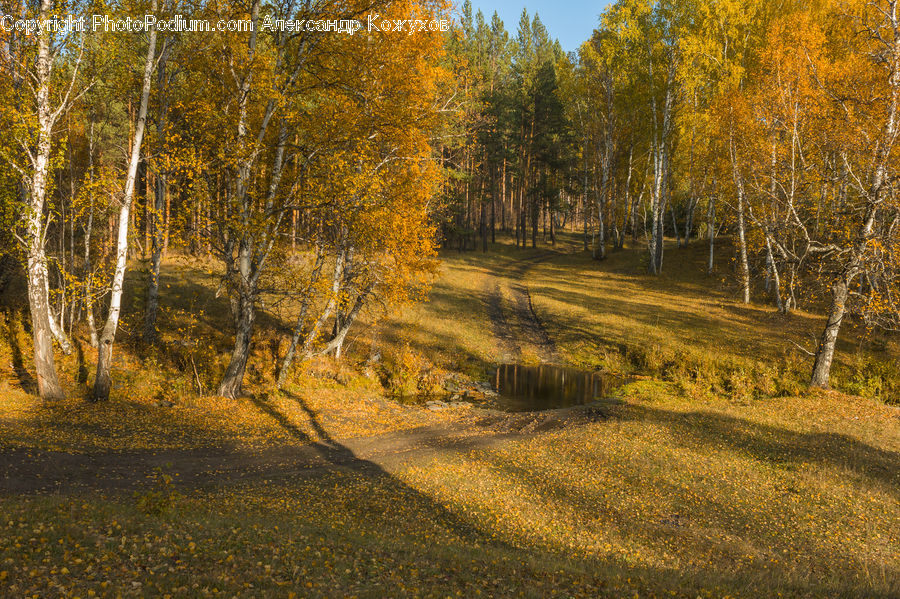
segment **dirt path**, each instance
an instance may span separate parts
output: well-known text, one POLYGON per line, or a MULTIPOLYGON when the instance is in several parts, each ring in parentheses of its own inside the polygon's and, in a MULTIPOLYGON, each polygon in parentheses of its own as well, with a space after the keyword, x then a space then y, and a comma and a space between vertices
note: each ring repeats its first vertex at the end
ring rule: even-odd
POLYGON ((496 273, 487 280, 483 297, 492 326, 500 350, 499 363, 518 363, 524 354, 533 353, 541 362, 553 364, 561 361, 555 345, 535 312, 529 290, 525 281, 526 274, 534 265, 549 260, 555 255, 551 252, 546 252, 529 259, 517 261, 512 264, 507 274, 496 273))
POLYGON ((494 275, 487 278, 483 298, 491 324, 492 331, 497 342, 500 354, 496 360, 501 363, 520 363, 522 353, 517 338, 516 331, 507 319, 506 315, 509 310, 504 310, 504 296, 499 277, 494 275))
POLYGON ((232 485, 289 478, 315 477, 339 470, 379 474, 389 473, 403 466, 431 460, 450 451, 465 452, 477 448, 492 447, 511 440, 586 422, 597 417, 597 407, 522 414, 477 411, 455 423, 357 439, 335 440, 318 426, 315 438, 287 425, 298 442, 294 445, 250 449, 229 447, 183 450, 102 452, 81 454, 14 448, 0 448, 0 495, 37 494, 65 494, 134 491, 153 487, 157 472, 172 476, 175 487, 187 490, 218 488, 232 485))
MULTIPOLYGON (((431 460, 447 452, 466 452, 474 448, 489 447, 567 426, 576 426, 598 416, 598 408, 576 408, 535 413, 514 414, 476 410, 461 415, 456 422, 365 438, 334 440, 311 413, 314 435, 301 430, 266 402, 257 402, 258 406, 290 433, 296 442, 288 445, 253 449, 237 446, 159 451, 115 451, 88 453, 70 453, 0 446, 0 496, 20 494, 62 494, 130 491, 152 488, 160 472, 172 476, 175 485, 186 490, 221 487, 278 479, 322 476, 338 469, 383 475, 408 465, 431 460)), ((488 278, 483 296, 500 350, 498 361, 512 363, 519 361, 524 355, 536 356, 544 363, 559 363, 559 357, 554 344, 535 313, 525 278, 530 268, 553 257, 554 252, 546 252, 525 260, 510 262, 507 269, 488 278)))

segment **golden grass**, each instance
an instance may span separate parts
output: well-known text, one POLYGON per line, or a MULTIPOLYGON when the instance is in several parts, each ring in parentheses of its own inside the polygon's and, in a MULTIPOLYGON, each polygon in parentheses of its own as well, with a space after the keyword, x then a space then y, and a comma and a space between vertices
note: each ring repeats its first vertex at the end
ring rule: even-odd
MULTIPOLYGON (((458 423, 472 414, 436 413, 386 400, 368 359, 371 328, 354 340, 346 365, 315 362, 296 375, 284 394, 269 393, 273 360, 268 342, 254 349, 253 399, 230 401, 197 395, 188 359, 205 357, 198 347, 174 346, 173 354, 146 355, 137 344, 120 343, 116 392, 110 403, 91 407, 76 400, 45 407, 27 393, 27 339, 19 324, 0 343, 0 447, 12 456, 55 450, 104 460, 121 452, 196 451, 217 446, 227 466, 228 453, 244 448, 284 451, 285 460, 240 476, 226 469, 197 475, 188 486, 174 477, 183 464, 135 474, 137 491, 64 489, 57 495, 0 493, 0 596, 484 597, 896 597, 900 576, 900 407, 834 392, 763 396, 755 379, 773 364, 775 377, 797 376, 809 365, 790 348, 822 324, 814 314, 778 315, 765 305, 739 306, 726 282, 710 283, 695 270, 701 251, 671 251, 665 276, 652 280, 641 272, 640 253, 624 252, 598 264, 584 255, 559 253, 525 271, 535 309, 565 359, 577 365, 644 372, 614 400, 556 430, 507 436, 486 429, 451 446, 424 439, 401 454, 354 455, 345 440, 458 423), (316 452, 325 469, 290 460, 300 447, 316 452), (671 363, 678 358, 710 370, 697 377, 671 363), (740 386, 742 372, 752 393, 716 392, 724 383, 740 386)), ((507 278, 518 259, 543 253, 501 245, 492 254, 447 254, 430 301, 378 325, 376 338, 387 359, 404 348, 417 353, 428 367, 483 378, 500 351, 482 297, 496 272, 507 278)), ((170 265, 169 281, 183 298, 167 312, 164 335, 174 341, 185 330, 221 330, 223 314, 212 303, 199 319, 185 314, 190 298, 212 296, 211 282, 197 283, 186 265, 170 265)), ((62 361, 68 388, 83 391, 77 355, 62 361)), ((841 369, 853 364, 856 338, 841 346, 841 369)), ((202 385, 210 386, 216 367, 203 363, 202 385)), ((227 347, 227 339, 216 337, 213 348, 227 347)), ((892 341, 882 355, 897 356, 892 341)), ((92 364, 87 347, 81 361, 92 364)))
POLYGON ((725 402, 702 403, 673 399, 651 404, 629 401, 609 409, 609 420, 536 436, 493 449, 479 449, 406 469, 402 479, 475 519, 481 527, 523 546, 551 547, 560 553, 653 573, 647 589, 672 591, 678 596, 879 596, 888 596, 900 586, 900 504, 897 497, 900 486, 900 419, 896 410, 869 401, 861 402, 831 394, 815 398, 780 399, 766 405, 740 406, 725 402))
POLYGON ((488 369, 494 364, 499 347, 483 300, 498 260, 497 256, 447 253, 443 257, 438 276, 434 283, 427 302, 410 307, 384 322, 380 334, 391 347, 406 343, 438 367, 479 377, 486 377, 488 369))
MULTIPOLYGON (((754 289, 754 304, 740 304, 731 275, 727 246, 719 249, 720 262, 726 262, 713 277, 705 275, 706 248, 699 244, 685 249, 668 248, 663 274, 656 278, 646 274, 644 248, 612 252, 604 262, 593 261, 587 253, 562 254, 533 266, 526 275, 535 309, 568 362, 579 366, 648 375, 677 384, 682 392, 695 397, 730 396, 746 399, 782 395, 795 395, 804 391, 813 366, 811 355, 824 324, 823 315, 800 310, 782 316, 761 289, 754 289)), ((900 372, 895 365, 900 352, 896 337, 868 337, 849 318, 840 338, 832 382, 836 389, 869 395, 888 402, 900 402, 900 372)))

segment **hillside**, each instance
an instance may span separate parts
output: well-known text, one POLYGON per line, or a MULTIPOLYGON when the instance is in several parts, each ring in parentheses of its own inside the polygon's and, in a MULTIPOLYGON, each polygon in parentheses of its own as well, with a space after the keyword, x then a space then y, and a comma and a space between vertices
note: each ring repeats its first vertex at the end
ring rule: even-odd
MULTIPOLYGON (((470 596, 891 597, 900 584, 900 411, 878 399, 793 388, 810 359, 790 349, 822 325, 818 316, 802 313, 783 317, 764 305, 740 306, 723 273, 714 293, 689 266, 655 279, 642 273, 639 253, 622 252, 599 264, 574 251, 574 238, 566 247, 521 251, 502 245, 487 255, 446 253, 429 300, 378 326, 361 325, 343 362, 317 361, 298 370, 282 393, 273 391, 272 342, 255 345, 250 395, 233 401, 201 395, 217 367, 195 343, 191 327, 222 330, 213 281, 200 264, 181 257, 165 264, 163 281, 178 305, 164 306, 164 351, 152 352, 124 338, 111 402, 92 407, 78 397, 49 407, 30 394, 28 352, 20 315, 7 309, 2 343, 3 399, 0 403, 0 507, 0 590, 9 596, 470 596), (486 381, 496 362, 509 358, 532 364, 551 359, 583 368, 619 370, 630 378, 614 396, 583 408, 511 414, 478 403, 432 412, 414 398, 397 399, 384 385, 438 385, 451 372, 463 380, 486 381), (767 391, 761 381, 769 372, 778 387, 767 391)), ((92 363, 90 346, 84 338, 64 366, 70 391, 88 392, 76 362, 92 363)), ((841 347, 841 369, 855 363, 858 343, 841 347)), ((261 339, 277 339, 277 319, 273 314, 261 339)), ((896 356, 893 341, 871 355, 896 356)))

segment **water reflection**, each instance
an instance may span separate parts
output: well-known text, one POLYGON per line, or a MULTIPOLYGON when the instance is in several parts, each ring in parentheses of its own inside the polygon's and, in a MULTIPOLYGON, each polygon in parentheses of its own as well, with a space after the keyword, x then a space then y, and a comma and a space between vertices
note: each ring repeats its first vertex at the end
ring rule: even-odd
POLYGON ((569 368, 546 365, 537 366, 503 365, 497 369, 494 380, 494 387, 500 395, 499 401, 504 408, 513 411, 534 411, 584 405, 600 399, 607 398, 624 383, 623 379, 605 373, 581 371, 569 368))

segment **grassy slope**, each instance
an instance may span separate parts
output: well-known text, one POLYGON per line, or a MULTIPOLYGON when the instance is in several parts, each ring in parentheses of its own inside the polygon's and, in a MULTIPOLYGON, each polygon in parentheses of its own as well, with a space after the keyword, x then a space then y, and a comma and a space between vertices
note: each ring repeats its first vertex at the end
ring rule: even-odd
MULTIPOLYGON (((538 265, 527 274, 535 308, 571 363, 650 376, 674 383, 678 390, 695 397, 729 396, 740 399, 803 393, 812 367, 811 355, 825 322, 820 315, 801 311, 782 316, 768 301, 762 289, 754 289, 756 303, 747 306, 737 302, 737 285, 729 268, 720 264, 714 276, 704 276, 708 248, 699 245, 686 249, 668 249, 664 274, 657 278, 647 277, 643 250, 615 252, 599 267, 584 253, 567 254, 538 265)), ((896 339, 865 338, 848 318, 840 339, 832 380, 836 388, 894 402, 900 402, 900 374, 895 365, 899 350, 896 339)), ((719 248, 719 263, 730 261, 727 248, 719 248)))
MULTIPOLYGON (((434 451, 391 468, 366 461, 307 476, 295 472, 242 479, 213 477, 198 488, 166 483, 166 468, 150 477, 139 492, 73 493, 0 497, 0 595, 75 596, 261 596, 599 596, 896 596, 900 575, 900 412, 879 402, 828 393, 758 400, 714 391, 721 380, 758 367, 791 355, 784 347, 817 329, 819 320, 803 313, 785 320, 763 307, 737 306, 726 287, 710 292, 707 282, 674 264, 665 279, 651 280, 641 274, 637 256, 624 253, 600 265, 575 254, 537 263, 526 273, 535 309, 568 361, 588 366, 659 370, 656 379, 642 379, 591 422, 500 443, 434 451), (716 377, 685 377, 666 362, 685 355, 716 370, 716 377)), ((453 420, 454 414, 437 415, 380 399, 373 379, 329 366, 296 380, 291 388, 312 410, 300 410, 286 397, 229 402, 191 397, 191 380, 160 355, 155 378, 121 374, 119 397, 99 412, 72 404, 44 408, 21 390, 28 356, 16 357, 10 338, 27 348, 23 330, 0 344, 5 371, 0 403, 0 446, 77 452, 298 445, 325 434, 330 448, 343 439, 453 420), (154 405, 165 389, 178 403, 171 409, 154 405)), ((389 355, 404 344, 435 366, 483 376, 498 350, 481 296, 493 272, 505 273, 520 254, 505 245, 489 256, 448 254, 431 300, 380 330, 389 355)), ((183 266, 168 273, 173 288, 183 290, 195 275, 183 266)), ((121 360, 135 368, 140 357, 124 347, 121 360)), ((78 371, 74 357, 66 368, 74 386, 78 371)), ((361 358, 369 344, 361 337, 354 346, 361 358)))

